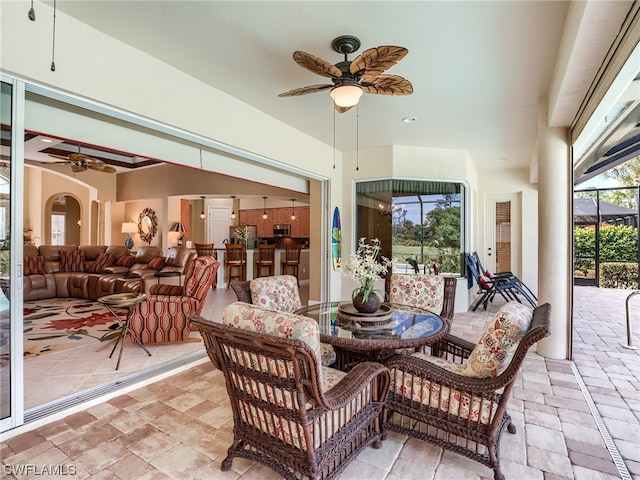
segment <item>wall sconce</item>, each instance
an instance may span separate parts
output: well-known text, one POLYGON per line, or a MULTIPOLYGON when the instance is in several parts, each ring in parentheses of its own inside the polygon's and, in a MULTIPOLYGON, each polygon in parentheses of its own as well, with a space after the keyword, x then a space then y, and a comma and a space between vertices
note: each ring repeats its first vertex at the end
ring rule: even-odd
POLYGON ((233 195, 231 196, 232 202, 232 208, 231 219, 234 220, 236 219, 236 214, 233 205, 233 203, 236 197, 237 196, 233 195))
POLYGON ((291 199, 292 203, 291 215, 290 217, 291 221, 295 221, 296 219, 294 211, 294 205, 295 199, 291 199))
POLYGON ((203 221, 206 217, 204 210, 204 204, 205 196, 201 196, 200 198, 202 199, 203 203, 203 208, 201 212, 200 217, 203 221))
POLYGON ((263 198, 264 203, 262 219, 265 220, 266 220, 268 216, 267 217, 266 206, 266 201, 267 197, 265 196, 261 197, 263 198))
POLYGON ((129 249, 133 248, 134 244, 131 234, 138 231, 138 225, 134 222, 122 222, 121 233, 127 233, 127 238, 124 245, 129 249))

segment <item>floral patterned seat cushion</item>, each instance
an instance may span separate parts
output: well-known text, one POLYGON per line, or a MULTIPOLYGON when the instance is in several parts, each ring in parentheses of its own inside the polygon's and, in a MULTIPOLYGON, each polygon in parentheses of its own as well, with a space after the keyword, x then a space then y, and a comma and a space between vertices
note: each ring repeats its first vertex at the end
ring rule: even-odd
MULTIPOLYGON (((413 355, 457 375, 478 378, 496 377, 506 369, 514 355, 520 341, 526 332, 533 316, 533 308, 516 302, 509 302, 503 306, 487 324, 478 342, 465 363, 459 364, 421 353, 414 353, 413 355)), ((487 425, 492 421, 497 406, 495 402, 455 390, 422 377, 393 369, 391 373, 391 389, 397 392, 412 392, 412 400, 432 407, 448 413, 487 425)))
POLYGON ((302 307, 296 277, 289 275, 278 275, 280 276, 262 277, 251 280, 250 284, 250 288, 253 304, 271 310, 275 310, 292 313, 302 307))
POLYGON ((257 305, 253 305, 242 302, 234 302, 223 309, 223 323, 237 328, 270 335, 281 338, 298 339, 307 344, 315 354, 318 365, 321 365, 321 354, 318 325, 315 321, 309 318, 281 311, 268 310, 257 305))
MULTIPOLYGON (((312 445, 308 446, 305 437, 295 423, 247 403, 240 410, 240 415, 243 421, 285 442, 303 450, 316 449, 327 441, 359 412, 371 399, 371 385, 367 385, 352 401, 340 409, 325 412, 313 421, 312 445)), ((301 340, 311 347, 319 361, 320 349, 319 334, 316 322, 308 318, 283 312, 266 310, 257 306, 236 301, 223 310, 223 323, 234 327, 284 338, 297 339, 301 340)), ((232 379, 236 386, 252 397, 261 399, 287 409, 298 409, 298 397, 288 390, 281 389, 274 385, 235 375, 232 379)), ((285 377, 294 371, 291 362, 273 358, 266 355, 244 355, 225 345, 227 355, 248 368, 257 369, 266 374, 285 377)), ((318 361, 322 391, 327 392, 341 381, 347 374, 334 368, 321 366, 318 361)), ((308 411, 314 408, 312 399, 305 406, 308 411)))
POLYGON ((389 291, 390 302, 408 305, 429 310, 436 314, 440 314, 443 308, 444 294, 444 280, 442 276, 436 275, 408 274, 392 274, 390 278, 390 293, 389 291))

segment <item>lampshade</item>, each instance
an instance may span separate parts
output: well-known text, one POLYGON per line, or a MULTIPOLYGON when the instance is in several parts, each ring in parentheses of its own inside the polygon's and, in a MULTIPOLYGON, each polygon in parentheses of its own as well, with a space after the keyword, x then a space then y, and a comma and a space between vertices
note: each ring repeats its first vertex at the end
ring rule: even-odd
POLYGON ((172 227, 170 231, 184 233, 186 230, 184 226, 181 222, 176 222, 172 227))
POLYGON ((351 107, 357 104, 363 92, 361 88, 357 86, 353 85, 345 85, 341 86, 335 87, 331 90, 330 95, 336 105, 342 107, 351 107))
POLYGON ((137 232, 137 224, 134 222, 123 222, 122 225, 121 229, 121 233, 133 233, 137 232))

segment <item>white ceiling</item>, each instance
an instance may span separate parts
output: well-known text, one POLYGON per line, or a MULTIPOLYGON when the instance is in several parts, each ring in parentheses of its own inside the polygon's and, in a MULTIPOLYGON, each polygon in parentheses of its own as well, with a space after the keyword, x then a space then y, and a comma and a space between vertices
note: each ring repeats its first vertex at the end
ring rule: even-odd
MULTIPOLYGON (((406 46, 410 53, 386 73, 400 75, 412 81, 414 94, 403 97, 364 94, 358 108, 336 116, 336 147, 343 150, 391 144, 468 150, 472 158, 484 169, 529 166, 535 147, 539 100, 549 93, 569 6, 569 2, 553 1, 526 2, 344 1, 334 2, 314 1, 103 1, 57 0, 58 10, 145 52, 213 86, 332 146, 334 113, 328 91, 296 97, 278 98, 280 92, 328 81, 300 67, 291 58, 295 50, 305 51, 335 64, 344 58, 330 48, 333 38, 347 34, 358 36, 363 45, 357 53, 378 45, 406 46), (418 119, 409 125, 400 120, 410 115, 418 119)), ((573 95, 590 84, 589 72, 601 64, 585 55, 574 74, 582 78, 570 88, 573 95)), ((178 86, 167 95, 190 95, 178 86)), ((610 40, 599 38, 594 40, 606 45, 610 40)))

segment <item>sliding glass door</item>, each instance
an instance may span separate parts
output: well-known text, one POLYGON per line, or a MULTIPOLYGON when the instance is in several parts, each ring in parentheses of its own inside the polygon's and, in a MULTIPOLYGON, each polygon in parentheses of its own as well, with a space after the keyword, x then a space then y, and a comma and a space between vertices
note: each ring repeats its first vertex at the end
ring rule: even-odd
POLYGON ((22 175, 17 172, 22 170, 22 140, 21 136, 23 121, 22 110, 19 106, 24 90, 19 82, 6 81, 0 77, 0 114, 1 136, 0 175, 0 431, 20 425, 23 420, 22 359, 22 231, 22 206, 20 200, 22 189, 20 185, 22 175))

